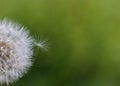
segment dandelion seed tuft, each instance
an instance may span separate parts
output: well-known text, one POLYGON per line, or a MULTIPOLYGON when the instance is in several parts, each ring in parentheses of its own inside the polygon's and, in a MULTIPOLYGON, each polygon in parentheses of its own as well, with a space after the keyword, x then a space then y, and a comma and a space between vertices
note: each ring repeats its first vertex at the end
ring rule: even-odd
POLYGON ((44 41, 46 40, 42 41, 38 41, 40 42, 35 41, 34 44, 36 46, 42 49, 43 50, 47 51, 48 49, 48 44, 46 43, 47 41, 48 40, 44 41))

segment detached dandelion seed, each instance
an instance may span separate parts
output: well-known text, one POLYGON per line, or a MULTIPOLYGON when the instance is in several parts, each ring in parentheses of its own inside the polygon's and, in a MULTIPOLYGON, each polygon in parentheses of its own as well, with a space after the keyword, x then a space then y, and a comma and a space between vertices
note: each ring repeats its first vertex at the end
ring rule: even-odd
MULTIPOLYGON (((0 21, 0 83, 5 85, 6 86, 10 84, 8 83, 11 83, 17 80, 24 75, 31 66, 32 64, 31 58, 33 53, 33 50, 32 49, 35 43, 34 39, 33 38, 29 36, 28 32, 24 27, 20 27, 19 25, 12 22, 8 20, 4 19, 5 20, 0 21)), ((41 46, 38 46, 43 48, 42 44, 41 46)))

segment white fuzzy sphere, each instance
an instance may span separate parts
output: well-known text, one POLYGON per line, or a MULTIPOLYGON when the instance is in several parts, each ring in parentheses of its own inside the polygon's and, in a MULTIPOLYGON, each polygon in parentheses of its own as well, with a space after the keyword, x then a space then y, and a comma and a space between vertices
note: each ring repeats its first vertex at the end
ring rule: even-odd
POLYGON ((18 79, 23 76, 24 72, 25 74, 29 68, 32 64, 31 59, 32 54, 33 54, 32 50, 33 44, 32 46, 33 40, 30 36, 29 36, 27 31, 23 28, 25 27, 21 27, 18 25, 13 23, 13 22, 3 19, 5 20, 0 21, 0 83, 2 84, 6 83, 7 84, 12 83, 12 82, 17 80, 18 79))

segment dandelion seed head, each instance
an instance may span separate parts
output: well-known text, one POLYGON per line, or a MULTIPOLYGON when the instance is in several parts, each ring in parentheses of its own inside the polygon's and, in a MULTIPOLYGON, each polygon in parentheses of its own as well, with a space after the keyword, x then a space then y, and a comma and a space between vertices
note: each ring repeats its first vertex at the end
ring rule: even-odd
POLYGON ((0 21, 0 82, 1 84, 6 83, 8 84, 13 82, 17 80, 25 74, 32 64, 31 58, 33 53, 32 49, 33 47, 33 38, 29 36, 28 32, 24 27, 20 27, 20 25, 14 23, 8 20, 4 19, 5 20, 0 21))

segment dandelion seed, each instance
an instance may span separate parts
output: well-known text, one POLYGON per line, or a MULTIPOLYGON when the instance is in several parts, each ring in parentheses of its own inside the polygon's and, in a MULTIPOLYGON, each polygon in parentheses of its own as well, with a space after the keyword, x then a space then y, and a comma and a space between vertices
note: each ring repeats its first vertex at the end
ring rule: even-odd
POLYGON ((50 46, 46 43, 47 41, 48 40, 43 40, 45 41, 34 42, 34 45, 39 46, 37 47, 41 48, 46 51, 48 50, 48 46, 50 46))
POLYGON ((35 37, 34 45, 45 51, 47 51, 49 47, 49 44, 47 43, 48 41, 48 39, 43 39, 43 37, 38 34, 36 34, 35 37))

